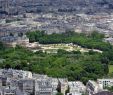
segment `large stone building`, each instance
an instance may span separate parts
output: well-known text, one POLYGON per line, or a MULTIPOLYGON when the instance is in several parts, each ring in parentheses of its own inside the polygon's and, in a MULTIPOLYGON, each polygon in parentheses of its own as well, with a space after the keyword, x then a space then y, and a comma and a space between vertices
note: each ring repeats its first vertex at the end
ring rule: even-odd
POLYGON ((44 79, 40 79, 42 80, 38 79, 36 80, 35 83, 35 95, 53 95, 52 91, 53 93, 52 82, 51 78, 46 78, 44 79))
POLYGON ((82 95, 84 92, 84 95, 86 91, 86 87, 85 86, 82 82, 78 81, 72 81, 68 82, 70 93, 66 94, 69 95, 71 94, 72 95, 82 95))
POLYGON ((18 83, 20 91, 22 92, 26 92, 27 94, 28 95, 34 95, 35 93, 34 94, 35 90, 35 80, 31 79, 23 79, 19 80, 19 83, 18 83))

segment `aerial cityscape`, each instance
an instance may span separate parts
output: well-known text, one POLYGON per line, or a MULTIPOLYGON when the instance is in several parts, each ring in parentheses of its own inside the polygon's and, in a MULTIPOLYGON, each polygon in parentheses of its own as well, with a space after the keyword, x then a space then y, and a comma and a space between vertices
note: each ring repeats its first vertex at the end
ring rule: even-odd
POLYGON ((0 0, 0 95, 113 95, 113 0, 0 0))

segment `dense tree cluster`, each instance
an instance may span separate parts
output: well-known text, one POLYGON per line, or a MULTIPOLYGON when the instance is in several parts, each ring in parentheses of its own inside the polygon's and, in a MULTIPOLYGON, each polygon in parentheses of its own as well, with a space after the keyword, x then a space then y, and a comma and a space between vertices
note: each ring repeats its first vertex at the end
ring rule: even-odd
POLYGON ((1 50, 5 49, 5 45, 1 42, 0 43, 0 50, 1 50))
POLYGON ((63 43, 72 43, 77 44, 83 47, 88 48, 104 50, 110 50, 108 49, 112 48, 110 44, 108 43, 103 42, 102 40, 104 37, 104 35, 102 34, 100 34, 96 32, 94 32, 90 35, 86 35, 82 33, 78 34, 80 33, 70 32, 72 31, 68 32, 67 32, 59 34, 54 34, 56 33, 49 35, 48 35, 42 31, 41 32, 39 31, 34 31, 36 32, 31 32, 27 33, 28 38, 29 36, 30 42, 32 42, 37 41, 42 44, 48 44, 63 43))
POLYGON ((78 44, 84 47, 90 48, 94 48, 103 50, 103 54, 92 51, 87 52, 89 53, 81 53, 80 51, 76 51, 68 52, 64 50, 59 49, 57 54, 50 54, 44 53, 41 51, 34 53, 30 51, 25 48, 18 46, 15 47, 17 48, 7 48, 3 49, 4 46, 1 42, 0 45, 0 67, 3 68, 11 68, 18 69, 29 70, 36 73, 42 74, 46 74, 53 77, 65 77, 69 79, 70 80, 80 80, 84 82, 85 83, 90 79, 97 80, 95 79, 100 78, 108 74, 108 64, 112 62, 113 61, 113 57, 111 55, 113 54, 112 50, 113 52, 112 46, 108 43, 103 42, 102 40, 104 36, 104 35, 93 32, 93 33, 89 35, 79 34, 72 32, 68 32, 60 34, 54 34, 48 35, 43 32, 35 31, 37 32, 31 32, 27 34, 30 39, 30 42, 38 41, 43 44, 63 43, 70 43, 70 42, 78 44))
POLYGON ((101 63, 101 54, 99 53, 95 53, 91 54, 89 53, 81 54, 83 53, 72 51, 74 52, 69 52, 62 50, 57 50, 60 51, 56 54, 49 54, 41 52, 41 51, 34 53, 26 49, 19 46, 18 45, 15 49, 13 48, 8 48, 4 50, 0 51, 0 60, 3 59, 5 60, 0 64, 1 69, 2 68, 11 68, 18 69, 29 70, 33 72, 42 74, 46 74, 53 77, 59 77, 63 78, 66 77, 70 80, 80 80, 84 82, 85 83, 90 79, 96 79, 103 76, 108 73, 108 69, 106 65, 101 63))
POLYGON ((108 91, 113 92, 113 86, 109 87, 105 87, 108 91))
POLYGON ((63 94, 59 92, 55 95, 63 95, 63 94))

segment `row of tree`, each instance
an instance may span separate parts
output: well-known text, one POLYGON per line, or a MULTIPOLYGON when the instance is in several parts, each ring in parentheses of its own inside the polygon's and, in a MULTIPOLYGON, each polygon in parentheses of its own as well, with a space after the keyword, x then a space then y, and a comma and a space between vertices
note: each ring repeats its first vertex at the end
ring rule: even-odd
POLYGON ((104 35, 102 34, 97 33, 99 32, 94 32, 90 35, 86 35, 82 33, 79 34, 71 31, 59 34, 54 34, 56 33, 49 35, 48 36, 45 32, 44 34, 44 31, 34 31, 36 32, 31 32, 27 33, 27 35, 30 40, 30 42, 37 42, 37 41, 42 44, 49 44, 64 43, 72 43, 77 44, 83 47, 88 48, 104 50, 105 52, 105 50, 109 50, 109 49, 113 47, 108 43, 102 41, 104 37, 104 35))

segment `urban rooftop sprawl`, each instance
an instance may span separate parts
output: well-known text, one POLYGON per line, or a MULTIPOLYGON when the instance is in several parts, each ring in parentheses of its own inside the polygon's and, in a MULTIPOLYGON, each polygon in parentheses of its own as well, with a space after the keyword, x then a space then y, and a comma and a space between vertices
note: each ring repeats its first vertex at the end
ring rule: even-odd
POLYGON ((113 79, 98 79, 97 81, 89 80, 86 85, 86 87, 82 82, 78 81, 68 81, 68 79, 64 78, 55 78, 49 77, 46 75, 42 75, 33 73, 29 71, 18 70, 10 69, 0 69, 0 94, 3 95, 99 95, 113 95, 113 93, 106 90, 105 87, 108 86, 110 87, 113 86, 113 79), (63 94, 57 94, 61 92, 63 94))
POLYGON ((90 33, 90 32, 95 30, 100 32, 106 34, 107 37, 111 37, 108 39, 112 44, 113 39, 112 38, 113 32, 112 34, 113 28, 113 1, 111 0, 70 0, 72 1, 66 0, 41 0, 0 0, 0 37, 2 41, 7 42, 11 42, 17 40, 19 35, 24 34, 27 32, 35 30, 43 30, 47 32, 48 34, 55 33, 59 33, 71 30, 74 31, 79 32, 83 32, 90 33))
POLYGON ((0 87, 0 95, 113 95, 113 56, 112 58, 113 52, 113 0, 0 0, 0 69, 0 87))

